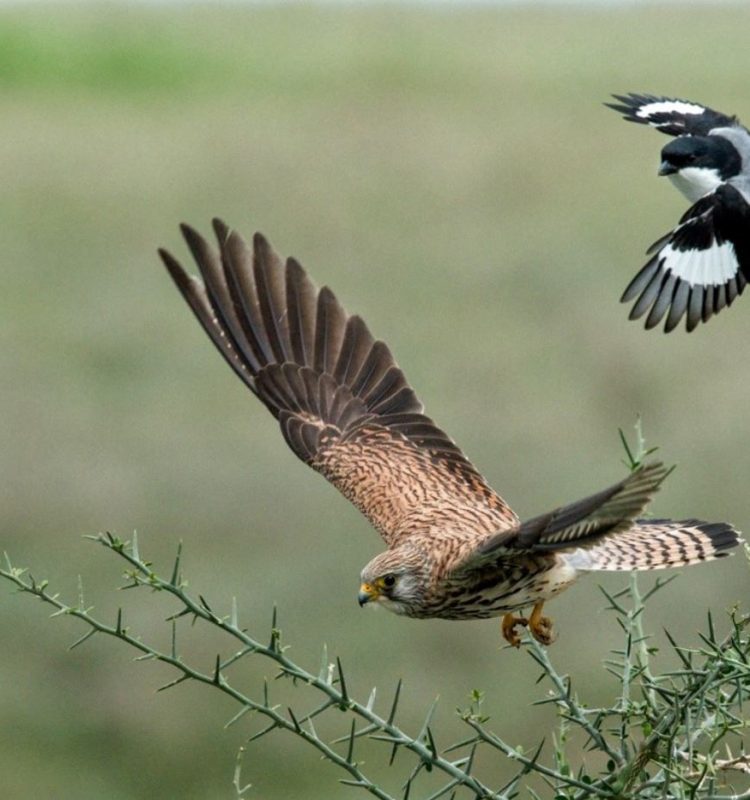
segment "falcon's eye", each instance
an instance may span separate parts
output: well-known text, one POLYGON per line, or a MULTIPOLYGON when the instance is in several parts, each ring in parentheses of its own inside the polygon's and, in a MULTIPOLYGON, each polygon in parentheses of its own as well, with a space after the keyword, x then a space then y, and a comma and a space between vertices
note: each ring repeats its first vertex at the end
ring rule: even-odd
POLYGON ((394 575, 390 574, 383 577, 382 582, 385 587, 390 588, 394 586, 396 582, 396 578, 394 575))

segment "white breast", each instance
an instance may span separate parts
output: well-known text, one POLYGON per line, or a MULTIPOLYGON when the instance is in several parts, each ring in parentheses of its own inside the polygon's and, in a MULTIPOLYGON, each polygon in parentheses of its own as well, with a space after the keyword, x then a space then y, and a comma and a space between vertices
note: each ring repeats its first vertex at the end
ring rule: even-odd
POLYGON ((673 185, 691 202, 695 202, 707 194, 716 190, 723 182, 717 170, 708 168, 696 167, 686 167, 675 173, 668 176, 673 185))

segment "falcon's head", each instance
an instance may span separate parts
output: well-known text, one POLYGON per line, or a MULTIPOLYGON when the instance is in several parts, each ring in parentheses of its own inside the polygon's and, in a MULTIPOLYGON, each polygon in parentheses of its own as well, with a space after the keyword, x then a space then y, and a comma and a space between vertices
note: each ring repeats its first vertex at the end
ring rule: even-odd
POLYGON ((431 558, 418 548, 411 546, 404 546, 389 550, 377 556, 364 567, 361 573, 361 584, 358 596, 359 604, 378 603, 394 613, 409 616, 421 616, 430 582, 431 566, 431 558))

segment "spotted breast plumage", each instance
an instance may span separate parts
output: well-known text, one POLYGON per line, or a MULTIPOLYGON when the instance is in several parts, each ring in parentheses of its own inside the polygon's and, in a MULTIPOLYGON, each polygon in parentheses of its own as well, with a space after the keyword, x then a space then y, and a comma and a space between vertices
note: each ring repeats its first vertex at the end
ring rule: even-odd
POLYGON ((262 235, 256 233, 251 246, 217 219, 214 224, 218 250, 187 225, 181 228, 202 277, 191 277, 170 253, 160 250, 164 264, 204 329, 234 371, 278 420, 283 436, 296 456, 320 473, 360 509, 382 536, 388 548, 366 565, 361 574, 359 604, 378 603, 399 614, 420 618, 476 619, 503 615, 503 634, 510 643, 518 644, 517 626, 524 625, 544 644, 553 640, 551 622, 541 614, 544 602, 572 584, 580 574, 594 570, 658 569, 717 558, 739 542, 736 530, 726 523, 637 519, 667 473, 661 463, 646 464, 618 483, 585 499, 523 523, 452 441, 427 415, 385 343, 374 339, 360 316, 348 315, 328 287, 318 290, 295 259, 281 260, 262 235), (533 606, 529 619, 514 613, 533 606))

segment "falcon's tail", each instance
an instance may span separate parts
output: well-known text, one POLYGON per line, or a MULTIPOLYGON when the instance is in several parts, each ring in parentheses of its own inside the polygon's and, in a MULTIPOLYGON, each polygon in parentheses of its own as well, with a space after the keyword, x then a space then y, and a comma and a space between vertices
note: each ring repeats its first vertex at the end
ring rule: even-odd
POLYGON ((662 519, 638 520, 626 531, 607 537, 589 548, 579 548, 566 554, 566 561, 575 569, 585 571, 644 571, 683 566, 710 560, 729 555, 728 550, 736 546, 742 541, 737 530, 729 523, 709 523, 694 519, 677 521, 662 519))

